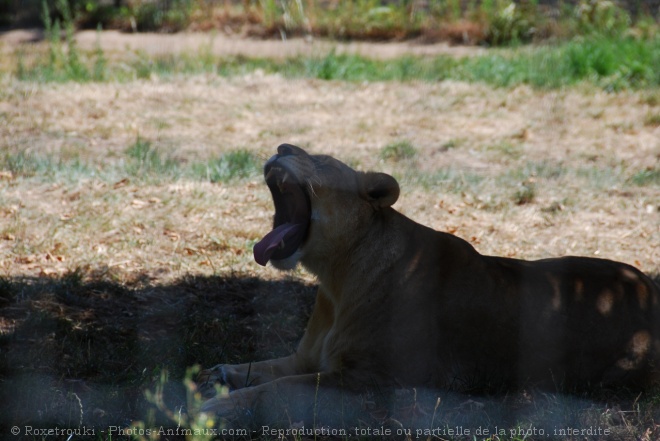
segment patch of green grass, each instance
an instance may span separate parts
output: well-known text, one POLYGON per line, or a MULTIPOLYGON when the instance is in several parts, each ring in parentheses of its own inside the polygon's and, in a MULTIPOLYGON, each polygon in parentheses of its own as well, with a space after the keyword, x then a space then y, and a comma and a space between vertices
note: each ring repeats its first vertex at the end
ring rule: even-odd
POLYGON ((641 103, 653 107, 660 106, 660 90, 649 90, 644 93, 641 99, 641 103))
POLYGON ((660 39, 655 39, 647 44, 631 38, 596 38, 571 43, 566 46, 563 59, 570 75, 577 80, 590 80, 612 90, 660 85, 660 72, 658 68, 660 64, 660 39))
POLYGON ((222 154, 220 157, 208 161, 204 163, 193 164, 193 172, 196 177, 204 179, 214 183, 217 182, 223 182, 255 176, 259 173, 260 165, 259 160, 249 151, 239 149, 222 154))
POLYGON ((445 142, 440 146, 439 150, 441 151, 445 151, 453 149, 458 148, 465 143, 465 139, 459 138, 454 138, 456 139, 451 139, 445 142))
POLYGON ((531 41, 535 30, 534 25, 536 12, 529 8, 535 3, 522 4, 506 1, 483 1, 482 8, 486 15, 488 23, 486 27, 485 41, 489 44, 495 46, 531 41))
POLYGON ((519 181, 523 181, 531 177, 552 180, 559 179, 569 174, 572 171, 560 162, 542 161, 537 162, 527 162, 524 166, 510 170, 505 175, 512 180, 519 181))
POLYGON ((606 1, 588 1, 582 0, 577 2, 577 6, 573 12, 575 19, 570 23, 573 27, 572 32, 578 35, 596 34, 613 36, 622 35, 629 29, 632 22, 630 14, 614 2, 606 1))
POLYGON ((513 199, 516 205, 523 205, 531 203, 534 201, 537 195, 537 191, 536 184, 534 179, 528 179, 520 184, 514 194, 513 199))
POLYGON ((190 17, 192 10, 192 1, 188 0, 172 0, 166 4, 158 2, 138 2, 133 6, 134 10, 132 11, 135 18, 135 29, 142 32, 159 30, 169 32, 175 32, 185 29, 189 23, 190 17))
POLYGON ((651 89, 660 87, 660 38, 652 40, 641 40, 630 38, 609 38, 597 36, 556 45, 512 50, 494 50, 485 55, 458 59, 450 56, 424 57, 406 56, 390 60, 376 60, 357 55, 339 54, 333 51, 323 56, 299 56, 283 60, 265 58, 227 57, 214 57, 208 48, 201 48, 198 52, 150 57, 143 53, 133 54, 133 60, 112 63, 106 59, 99 47, 89 55, 79 54, 72 58, 71 53, 80 51, 69 44, 68 58, 63 59, 64 53, 58 40, 52 40, 49 58, 29 63, 21 52, 16 54, 17 75, 21 80, 44 82, 69 81, 130 81, 137 78, 163 77, 204 73, 212 73, 227 77, 241 76, 254 71, 283 75, 290 78, 313 78, 338 81, 434 81, 452 80, 483 83, 498 87, 514 87, 523 83, 540 88, 556 88, 574 85, 580 82, 588 82, 609 90, 632 89, 651 89))
POLYGON ((44 25, 44 34, 49 43, 47 60, 41 59, 31 66, 26 66, 22 53, 18 53, 17 70, 17 75, 19 79, 42 82, 59 82, 74 81, 78 82, 95 81, 101 81, 106 79, 106 68, 107 62, 98 42, 94 54, 95 60, 91 69, 87 65, 88 61, 78 48, 74 37, 75 29, 73 12, 67 0, 56 0, 56 13, 62 18, 53 18, 47 2, 43 0, 42 5, 42 21, 44 25), (61 33, 63 27, 65 38, 65 45, 61 41, 61 33))
MULTIPOLYGON (((33 179, 46 182, 60 181, 71 182, 91 177, 113 183, 126 176, 137 182, 174 181, 181 179, 225 183, 254 178, 259 175, 262 161, 253 153, 244 149, 229 150, 217 157, 206 160, 183 161, 165 153, 148 140, 138 137, 136 141, 125 150, 123 157, 101 161, 92 165, 80 159, 76 154, 65 155, 33 154, 26 150, 0 154, 0 171, 10 172, 12 179, 33 179)), ((416 166, 417 150, 408 140, 386 145, 381 150, 381 158, 403 165, 401 171, 395 174, 402 184, 408 187, 418 187, 430 191, 478 195, 492 192, 492 188, 501 188, 500 193, 508 193, 516 203, 526 203, 534 200, 537 194, 536 184, 527 185, 522 183, 549 182, 561 186, 568 182, 587 188, 600 190, 629 185, 640 186, 660 185, 660 170, 654 167, 630 172, 621 167, 584 166, 573 168, 559 162, 530 162, 495 175, 474 172, 446 167, 435 170, 421 170, 416 166)))
POLYGON ((558 88, 586 81, 611 90, 626 88, 651 88, 660 86, 660 38, 652 41, 595 37, 552 46, 513 50, 495 50, 486 55, 457 59, 449 56, 427 57, 404 57, 386 61, 369 59, 361 56, 330 53, 323 57, 297 58, 283 61, 243 59, 230 61, 221 73, 231 75, 237 73, 236 65, 238 60, 242 71, 260 69, 266 72, 280 73, 289 77, 309 77, 327 80, 356 81, 440 81, 449 79, 461 81, 480 82, 498 87, 512 87, 523 84, 541 88, 558 88))
MULTIPOLYGON (((600 167, 571 167, 561 162, 541 161, 527 163, 521 166, 510 168, 494 173, 463 170, 446 167, 431 171, 418 169, 413 167, 405 167, 400 173, 395 175, 403 187, 408 188, 416 187, 439 194, 450 193, 459 194, 475 203, 475 206, 489 210, 502 210, 505 206, 530 204, 542 200, 539 195, 546 196, 546 188, 571 188, 575 186, 585 189, 600 191, 607 189, 624 187, 630 185, 656 185, 660 183, 660 171, 653 169, 640 171, 631 175, 622 168, 600 167)), ((571 193, 567 193, 561 200, 561 205, 573 205, 566 197, 571 193)), ((545 211, 556 211, 552 208, 545 211)))
POLYGON ((594 166, 584 167, 584 166, 571 171, 571 173, 584 182, 590 187, 594 189, 601 190, 610 189, 618 185, 621 185, 625 183, 625 178, 620 167, 606 167, 594 166))
POLYGON ((402 176, 395 176, 401 180, 406 187, 419 186, 427 191, 432 190, 439 193, 454 193, 469 192, 473 194, 477 194, 479 185, 487 178, 483 175, 462 170, 446 167, 431 171, 422 171, 412 167, 404 172, 402 176))
POLYGON ((145 140, 138 136, 135 143, 127 148, 125 153, 128 159, 125 169, 128 174, 134 176, 147 175, 154 175, 158 176, 178 174, 180 167, 179 161, 171 157, 165 157, 160 150, 152 145, 152 142, 145 140))
POLYGON ((486 151, 492 152, 498 155, 509 158, 514 159, 518 159, 523 155, 523 150, 521 146, 516 144, 513 144, 507 141, 502 141, 498 143, 486 146, 486 151))
POLYGON ((644 124, 645 126, 654 127, 660 127, 660 113, 653 113, 649 112, 646 116, 644 120, 644 124))
POLYGON ((23 176, 28 177, 33 176, 37 173, 46 169, 49 168, 50 162, 42 158, 37 158, 26 151, 22 151, 17 153, 5 153, 0 159, 0 169, 11 172, 15 176, 23 176))
MULTIPOLYGON (((226 73, 223 70, 224 60, 211 56, 209 47, 205 46, 194 52, 186 52, 179 54, 166 54, 151 58, 146 54, 138 51, 128 65, 128 71, 121 72, 117 72, 119 79, 131 78, 148 79, 155 75, 161 77, 165 78, 176 75, 182 75, 206 73, 216 73, 226 76, 236 76, 240 73, 231 71, 226 73)), ((233 60, 229 59, 227 63, 233 65, 235 64, 233 60)))
POLYGON ((171 157, 165 157, 157 148, 153 147, 151 142, 138 138, 135 144, 128 148, 125 153, 132 159, 127 166, 128 174, 137 175, 146 173, 156 176, 174 177, 185 176, 209 181, 215 183, 244 179, 258 175, 261 167, 261 161, 253 153, 243 149, 230 150, 216 158, 205 161, 198 161, 186 164, 171 157))
POLYGON ((380 154, 381 158, 385 160, 390 160, 395 162, 399 162, 405 160, 410 160, 416 157, 417 152, 413 144, 408 140, 402 140, 387 145, 381 149, 380 154))
POLYGON ((164 152, 151 141, 138 136, 135 142, 124 150, 124 156, 118 160, 112 160, 97 162, 92 166, 84 162, 76 155, 66 157, 62 155, 34 154, 26 150, 0 154, 0 171, 10 172, 13 178, 36 178, 47 181, 62 179, 69 181, 92 176, 112 182, 126 175, 139 180, 164 179, 176 180, 182 178, 214 182, 229 182, 253 177, 259 175, 262 161, 253 153, 243 149, 232 150, 210 160, 186 162, 164 152))
MULTIPOLYGON (((447 70, 455 65, 453 57, 442 57, 435 59, 407 56, 387 61, 370 59, 362 56, 346 54, 337 54, 332 51, 323 56, 289 59, 282 62, 274 61, 244 59, 246 67, 256 62, 255 68, 272 73, 280 73, 288 77, 300 77, 339 81, 400 81, 423 80, 435 81, 448 78, 447 70)), ((225 69, 220 73, 228 73, 235 72, 235 69, 225 69)))
POLYGON ((26 150, 15 152, 6 152, 0 156, 0 170, 11 172, 12 175, 18 177, 31 177, 38 176, 46 179, 63 177, 74 180, 83 175, 89 175, 93 174, 93 170, 76 155, 66 159, 56 157, 48 155, 36 155, 26 150))
POLYGON ((656 185, 660 186, 660 168, 649 168, 644 170, 643 170, 636 173, 630 178, 630 182, 635 185, 639 186, 643 186, 656 185))
POLYGON ((545 88, 554 88, 573 85, 579 82, 587 81, 608 89, 656 87, 660 84, 660 76, 656 68, 660 63, 660 40, 644 41, 627 38, 596 38, 580 39, 555 46, 537 47, 532 50, 522 49, 511 52, 495 52, 488 55, 462 60, 451 73, 452 78, 485 83, 501 87, 509 87, 522 84, 545 88))

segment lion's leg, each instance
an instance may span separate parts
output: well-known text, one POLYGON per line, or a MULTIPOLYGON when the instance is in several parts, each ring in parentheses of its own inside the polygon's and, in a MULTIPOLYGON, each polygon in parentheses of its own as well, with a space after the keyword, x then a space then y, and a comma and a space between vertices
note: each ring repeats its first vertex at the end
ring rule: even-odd
POLYGON ((247 415, 257 416, 261 422, 272 424, 283 421, 294 421, 308 424, 317 423, 329 424, 333 422, 340 422, 346 412, 353 408, 351 404, 357 395, 349 392, 350 388, 344 388, 346 381, 340 375, 324 372, 283 377, 257 386, 240 389, 231 392, 227 395, 210 399, 203 404, 200 411, 210 413, 232 420, 247 415))
POLYGON ((333 305, 328 295, 319 289, 316 302, 305 333, 302 338, 296 354, 286 357, 253 363, 249 363, 234 365, 226 365, 220 364, 201 372, 198 378, 198 386, 203 395, 209 397, 214 395, 216 384, 226 385, 232 390, 263 384, 282 377, 308 373, 319 369, 322 348, 324 339, 332 325, 334 320, 333 305))
POLYGON ((234 390, 258 385, 269 382, 281 377, 294 375, 301 373, 299 364, 295 354, 290 356, 275 359, 252 363, 247 363, 234 365, 220 364, 200 372, 197 382, 200 392, 205 396, 213 396, 216 384, 225 385, 234 390))

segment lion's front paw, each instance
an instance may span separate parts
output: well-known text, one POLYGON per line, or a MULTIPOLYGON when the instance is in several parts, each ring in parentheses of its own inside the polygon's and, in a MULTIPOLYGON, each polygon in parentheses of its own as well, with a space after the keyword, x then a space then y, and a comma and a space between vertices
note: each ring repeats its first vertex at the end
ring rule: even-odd
POLYGON ((209 413, 227 420, 235 420, 243 416, 251 414, 251 402, 249 394, 246 395, 243 391, 237 391, 227 394, 218 395, 204 402, 201 406, 199 410, 204 413, 209 413))
POLYGON ((217 393, 217 386, 225 386, 232 387, 227 380, 226 365, 219 364, 211 368, 203 370, 199 374, 197 380, 197 386, 199 391, 203 397, 208 398, 214 397, 217 393))

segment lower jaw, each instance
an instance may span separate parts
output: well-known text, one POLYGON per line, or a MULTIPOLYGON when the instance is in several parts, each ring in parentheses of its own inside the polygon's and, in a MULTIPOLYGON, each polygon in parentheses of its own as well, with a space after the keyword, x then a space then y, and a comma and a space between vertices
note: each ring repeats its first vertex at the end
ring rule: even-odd
POLYGON ((286 258, 282 259, 271 259, 270 261, 273 267, 280 270, 291 270, 295 268, 300 261, 303 255, 301 249, 297 249, 293 254, 286 258))

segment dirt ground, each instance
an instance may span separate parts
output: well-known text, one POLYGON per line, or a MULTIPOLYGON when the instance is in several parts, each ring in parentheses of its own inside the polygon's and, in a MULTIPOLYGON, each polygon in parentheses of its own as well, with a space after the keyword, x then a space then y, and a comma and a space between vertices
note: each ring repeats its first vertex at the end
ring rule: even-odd
MULTIPOLYGON (((251 246, 269 230, 273 204, 261 177, 216 184, 191 179, 137 178, 125 173, 126 150, 140 138, 181 163, 200 161, 243 148, 266 160, 281 142, 294 143, 312 152, 331 154, 360 169, 386 171, 398 177, 403 193, 394 207, 422 224, 466 238, 482 253, 530 259, 572 254, 622 260, 652 274, 660 273, 660 189, 656 181, 640 182, 634 178, 660 168, 660 127, 644 121, 659 108, 648 91, 609 93, 585 85, 567 90, 501 89, 459 82, 354 83, 284 78, 259 72, 231 78, 203 75, 100 84, 40 84, 17 81, 9 75, 0 76, 0 154, 27 154, 55 159, 52 170, 25 177, 0 169, 0 348, 0 380, 12 386, 0 391, 16 403, 0 425, 35 420, 70 424, 84 404, 86 423, 125 424, 146 414, 141 389, 153 388, 164 365, 179 376, 192 364, 210 365, 222 361, 245 361, 286 353, 294 346, 310 306, 313 278, 300 269, 288 276, 257 265, 252 259, 251 246), (417 156, 403 160, 383 159, 382 149, 399 141, 413 146, 417 156), (74 160, 87 166, 84 172, 70 165, 74 160), (519 192, 531 189, 532 196, 522 199, 519 192)), ((144 49, 152 52, 190 50, 213 39, 214 54, 281 55, 331 48, 305 42, 244 41, 197 35, 131 35, 108 32, 100 37, 105 52, 144 49)), ((482 49, 412 45, 408 43, 338 45, 343 49, 386 58, 406 53, 471 55, 482 49)), ((32 34, 16 32, 0 36, 0 54, 12 54, 17 44, 31 45, 32 34)), ((78 35, 82 47, 92 47, 96 33, 78 35)))
MULTIPOLYGON (((334 49, 338 54, 356 54, 382 59, 389 59, 406 55, 425 56, 440 55, 467 56, 484 53, 485 49, 469 46, 451 46, 446 43, 420 44, 413 42, 340 42, 309 38, 294 38, 279 40, 248 39, 219 33, 188 33, 168 34, 146 33, 134 34, 115 31, 105 31, 100 34, 95 31, 81 31, 76 34, 76 40, 82 50, 94 50, 99 43, 103 51, 110 54, 129 51, 142 51, 151 55, 158 55, 197 50, 202 47, 211 49, 211 53, 217 56, 226 56, 241 55, 251 57, 283 58, 304 55, 324 54, 334 49)), ((43 31, 34 30, 15 30, 0 34, 0 50, 10 51, 22 44, 37 43, 43 39, 43 31)))

